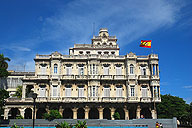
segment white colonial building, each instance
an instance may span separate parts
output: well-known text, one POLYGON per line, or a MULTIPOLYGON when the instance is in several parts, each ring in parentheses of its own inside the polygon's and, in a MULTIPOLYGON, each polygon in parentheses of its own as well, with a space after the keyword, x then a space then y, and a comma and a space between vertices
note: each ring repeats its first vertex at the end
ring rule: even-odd
POLYGON ((92 43, 90 44, 75 44, 74 47, 69 49, 69 55, 62 55, 61 53, 55 52, 50 55, 36 55, 35 60, 35 76, 26 76, 22 79, 23 83, 22 99, 12 98, 7 99, 4 114, 4 119, 13 118, 20 114, 27 119, 32 118, 33 104, 33 100, 27 95, 32 91, 38 94, 37 101, 37 108, 35 112, 35 118, 42 118, 43 113, 47 112, 52 109, 57 109, 63 116, 63 118, 80 119, 114 119, 112 115, 116 112, 120 113, 120 118, 128 120, 131 119, 138 118, 142 115, 146 118, 157 118, 157 115, 155 107, 157 103, 161 102, 160 93, 160 84, 158 59, 158 55, 152 54, 145 56, 138 56, 134 53, 130 53, 126 55, 119 55, 119 47, 116 42, 117 42, 116 36, 109 36, 108 29, 100 29, 99 36, 93 36, 92 43))

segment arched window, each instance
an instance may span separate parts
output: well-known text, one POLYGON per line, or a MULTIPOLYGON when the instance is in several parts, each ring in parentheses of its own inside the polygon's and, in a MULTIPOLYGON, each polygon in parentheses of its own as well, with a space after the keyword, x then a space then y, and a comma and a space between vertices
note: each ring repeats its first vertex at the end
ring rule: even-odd
POLYGON ((57 74, 57 66, 58 68, 57 64, 54 64, 54 74, 57 74))
POLYGON ((130 74, 134 74, 134 65, 132 63, 130 66, 130 74))

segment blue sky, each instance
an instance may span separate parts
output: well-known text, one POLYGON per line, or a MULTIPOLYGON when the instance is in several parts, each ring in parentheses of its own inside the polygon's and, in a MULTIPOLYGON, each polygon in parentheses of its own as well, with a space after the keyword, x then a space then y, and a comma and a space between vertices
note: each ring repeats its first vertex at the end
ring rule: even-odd
POLYGON ((161 91, 162 94, 171 94, 185 99, 188 103, 192 101, 192 65, 192 45, 191 41, 192 33, 192 0, 107 0, 47 0, 33 0, 29 1, 23 0, 16 1, 8 0, 0 0, 0 53, 3 53, 11 59, 10 65, 9 69, 15 69, 19 70, 23 69, 23 65, 26 65, 26 70, 29 71, 34 70, 34 63, 33 59, 37 53, 40 54, 49 54, 56 50, 64 54, 68 54, 68 49, 74 45, 74 43, 91 43, 91 39, 93 35, 93 23, 95 23, 95 34, 97 34, 100 28, 108 28, 110 35, 116 35, 118 39, 118 43, 120 47, 120 54, 124 55, 130 52, 134 52, 138 55, 145 55, 150 54, 153 50, 153 53, 159 54, 160 63, 161 91), (148 39, 152 40, 152 49, 142 48, 139 47, 139 42, 144 39, 148 39))

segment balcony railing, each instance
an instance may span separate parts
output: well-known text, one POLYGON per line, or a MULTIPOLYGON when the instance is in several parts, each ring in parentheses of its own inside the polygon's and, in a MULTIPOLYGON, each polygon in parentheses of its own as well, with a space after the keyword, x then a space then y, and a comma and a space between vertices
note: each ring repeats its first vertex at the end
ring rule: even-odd
POLYGON ((149 75, 139 75, 139 80, 150 80, 150 79, 149 75))
POLYGON ((101 79, 105 80, 109 79, 110 80, 113 78, 112 75, 101 75, 101 79))
POLYGON ((64 75, 63 74, 62 79, 74 79, 75 78, 74 75, 64 75))
POLYGON ((102 102, 125 102, 126 100, 126 98, 122 97, 102 97, 102 102))
POLYGON ((140 102, 151 102, 151 97, 141 97, 140 100, 140 102))
POLYGON ((125 79, 125 75, 114 75, 114 80, 121 79, 125 79))
POLYGON ((84 79, 87 79, 87 75, 77 75, 76 74, 75 79, 82 79, 80 80, 84 79))
POLYGON ((36 76, 40 79, 49 79, 49 75, 38 75, 36 76))
POLYGON ((130 75, 128 75, 128 79, 136 79, 136 75, 132 74, 130 75))
POLYGON ((135 96, 130 96, 132 97, 128 97, 128 103, 129 101, 132 102, 136 102, 134 101, 138 102, 139 98, 135 96))

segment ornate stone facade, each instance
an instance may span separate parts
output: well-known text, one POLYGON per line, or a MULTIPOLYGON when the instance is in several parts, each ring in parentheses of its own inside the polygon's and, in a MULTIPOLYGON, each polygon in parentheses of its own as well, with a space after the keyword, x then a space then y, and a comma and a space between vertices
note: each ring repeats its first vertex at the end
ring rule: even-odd
POLYGON ((107 29, 100 29, 99 36, 94 36, 92 40, 92 44, 75 44, 74 47, 69 49, 69 55, 63 55, 57 52, 55 52, 50 55, 36 55, 35 60, 35 76, 27 76, 23 78, 23 90, 22 99, 17 99, 9 98, 6 103, 4 115, 4 119, 15 118, 16 115, 20 114, 26 118, 32 118, 33 100, 27 96, 31 90, 38 94, 35 118, 42 118, 42 114, 52 109, 58 109, 63 116, 63 118, 84 119, 114 119, 112 115, 116 112, 120 113, 120 118, 128 120, 129 119, 138 118, 142 115, 146 118, 157 118, 156 113, 155 104, 161 102, 160 93, 160 84, 158 59, 158 55, 152 54, 145 56, 138 56, 134 53, 130 53, 126 55, 119 55, 119 46, 116 44, 117 40, 115 36, 109 36, 107 29))

